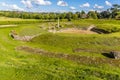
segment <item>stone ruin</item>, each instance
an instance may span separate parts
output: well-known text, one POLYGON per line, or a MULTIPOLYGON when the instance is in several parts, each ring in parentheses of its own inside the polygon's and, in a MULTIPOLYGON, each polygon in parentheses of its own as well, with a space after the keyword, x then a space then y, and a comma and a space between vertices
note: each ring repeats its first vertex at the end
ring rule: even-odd
POLYGON ((112 56, 116 59, 120 59, 120 51, 111 51, 110 54, 112 56))
POLYGON ((29 41, 35 37, 39 35, 29 36, 19 36, 15 30, 12 30, 9 35, 14 39, 16 40, 25 41, 29 41))

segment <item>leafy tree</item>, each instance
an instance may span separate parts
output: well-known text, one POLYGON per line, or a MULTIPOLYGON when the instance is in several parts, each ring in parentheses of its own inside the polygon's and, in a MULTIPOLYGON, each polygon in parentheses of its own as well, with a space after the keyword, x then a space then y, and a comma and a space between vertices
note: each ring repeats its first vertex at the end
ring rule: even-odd
POLYGON ((81 13, 79 12, 74 13, 77 15, 78 19, 82 18, 81 17, 81 13))
POLYGON ((78 19, 78 15, 77 14, 73 14, 72 17, 74 20, 78 19))
POLYGON ((72 12, 68 12, 66 18, 69 20, 67 21, 71 21, 72 17, 72 12))
POLYGON ((115 19, 120 20, 120 12, 118 12, 115 18, 115 19))
POLYGON ((88 18, 94 19, 98 19, 97 14, 96 15, 95 11, 89 11, 87 15, 88 18))
POLYGON ((111 13, 108 11, 104 11, 100 13, 101 18, 110 18, 111 13))
POLYGON ((61 13, 59 17, 61 20, 66 18, 66 13, 61 13))
POLYGON ((83 19, 87 17, 86 13, 84 13, 86 12, 82 10, 81 13, 81 18, 83 19))
POLYGON ((111 14, 112 18, 114 18, 118 15, 117 14, 120 10, 120 5, 116 4, 115 3, 111 9, 110 9, 112 13, 111 14))

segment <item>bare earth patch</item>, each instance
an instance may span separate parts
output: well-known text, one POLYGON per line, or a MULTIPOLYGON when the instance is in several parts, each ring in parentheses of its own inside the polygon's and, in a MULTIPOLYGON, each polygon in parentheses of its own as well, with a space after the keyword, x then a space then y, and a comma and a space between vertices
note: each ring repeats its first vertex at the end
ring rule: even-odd
POLYGON ((17 25, 0 25, 0 28, 11 27, 17 27, 17 25))
POLYGON ((57 32, 64 33, 71 33, 84 34, 97 34, 97 33, 89 30, 85 30, 74 28, 67 28, 69 29, 64 29, 57 32))
POLYGON ((99 34, 96 32, 92 31, 88 29, 86 30, 75 28, 65 28, 67 29, 62 29, 58 31, 54 30, 49 30, 49 32, 58 33, 69 33, 82 34, 99 34))

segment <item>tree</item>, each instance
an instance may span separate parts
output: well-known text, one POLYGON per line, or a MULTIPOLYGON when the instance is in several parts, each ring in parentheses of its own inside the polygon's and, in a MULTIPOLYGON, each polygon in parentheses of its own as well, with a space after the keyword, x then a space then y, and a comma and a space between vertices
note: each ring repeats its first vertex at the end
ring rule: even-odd
POLYGON ((78 19, 82 18, 81 17, 81 13, 79 12, 74 13, 77 15, 78 19))
POLYGON ((66 13, 63 13, 59 14, 60 21, 61 20, 66 18, 66 13))
POLYGON ((81 13, 81 18, 83 19, 87 17, 86 13, 82 10, 81 13))
POLYGON ((115 18, 116 17, 118 12, 120 12, 120 5, 116 4, 113 4, 113 7, 110 9, 112 13, 111 14, 112 18, 115 18))
POLYGON ((109 11, 102 11, 100 14, 101 18, 110 18, 111 14, 109 11))
POLYGON ((97 14, 96 15, 95 11, 89 11, 87 15, 88 18, 93 19, 98 19, 97 14))
POLYGON ((120 20, 120 12, 118 12, 115 18, 115 19, 120 20))
POLYGON ((69 20, 67 21, 71 21, 72 16, 72 12, 68 12, 66 16, 66 18, 69 20))
POLYGON ((101 19, 102 17, 100 13, 96 11, 95 12, 96 14, 98 19, 101 19))
POLYGON ((75 20, 78 19, 78 15, 77 14, 73 14, 72 18, 75 20))

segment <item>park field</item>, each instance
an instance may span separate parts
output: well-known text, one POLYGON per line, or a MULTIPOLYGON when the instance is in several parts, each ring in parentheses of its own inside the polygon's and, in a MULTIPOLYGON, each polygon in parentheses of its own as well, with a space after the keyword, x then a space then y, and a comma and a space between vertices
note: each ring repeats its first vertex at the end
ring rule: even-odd
POLYGON ((24 19, 17 19, 7 18, 2 17, 1 19, 0 17, 0 76, 1 80, 120 80, 120 60, 113 57, 108 54, 112 51, 120 51, 120 20, 110 20, 101 19, 99 20, 91 19, 71 20, 73 21, 61 20, 60 22, 60 26, 62 27, 54 27, 57 25, 57 21, 50 21, 46 20, 46 21, 31 19, 32 20, 24 19), (27 36, 32 36, 37 35, 37 36, 28 41, 15 40, 15 39, 10 36, 10 32, 14 30, 16 34, 22 37, 27 36), (101 30, 104 31, 100 34, 96 32, 92 34, 88 34, 90 33, 86 31, 91 25, 95 27, 97 30, 101 30), (79 30, 80 31, 75 31, 75 30, 79 30), (65 30, 69 30, 69 32, 67 31, 65 30), (74 29, 74 33, 72 32, 74 29))

